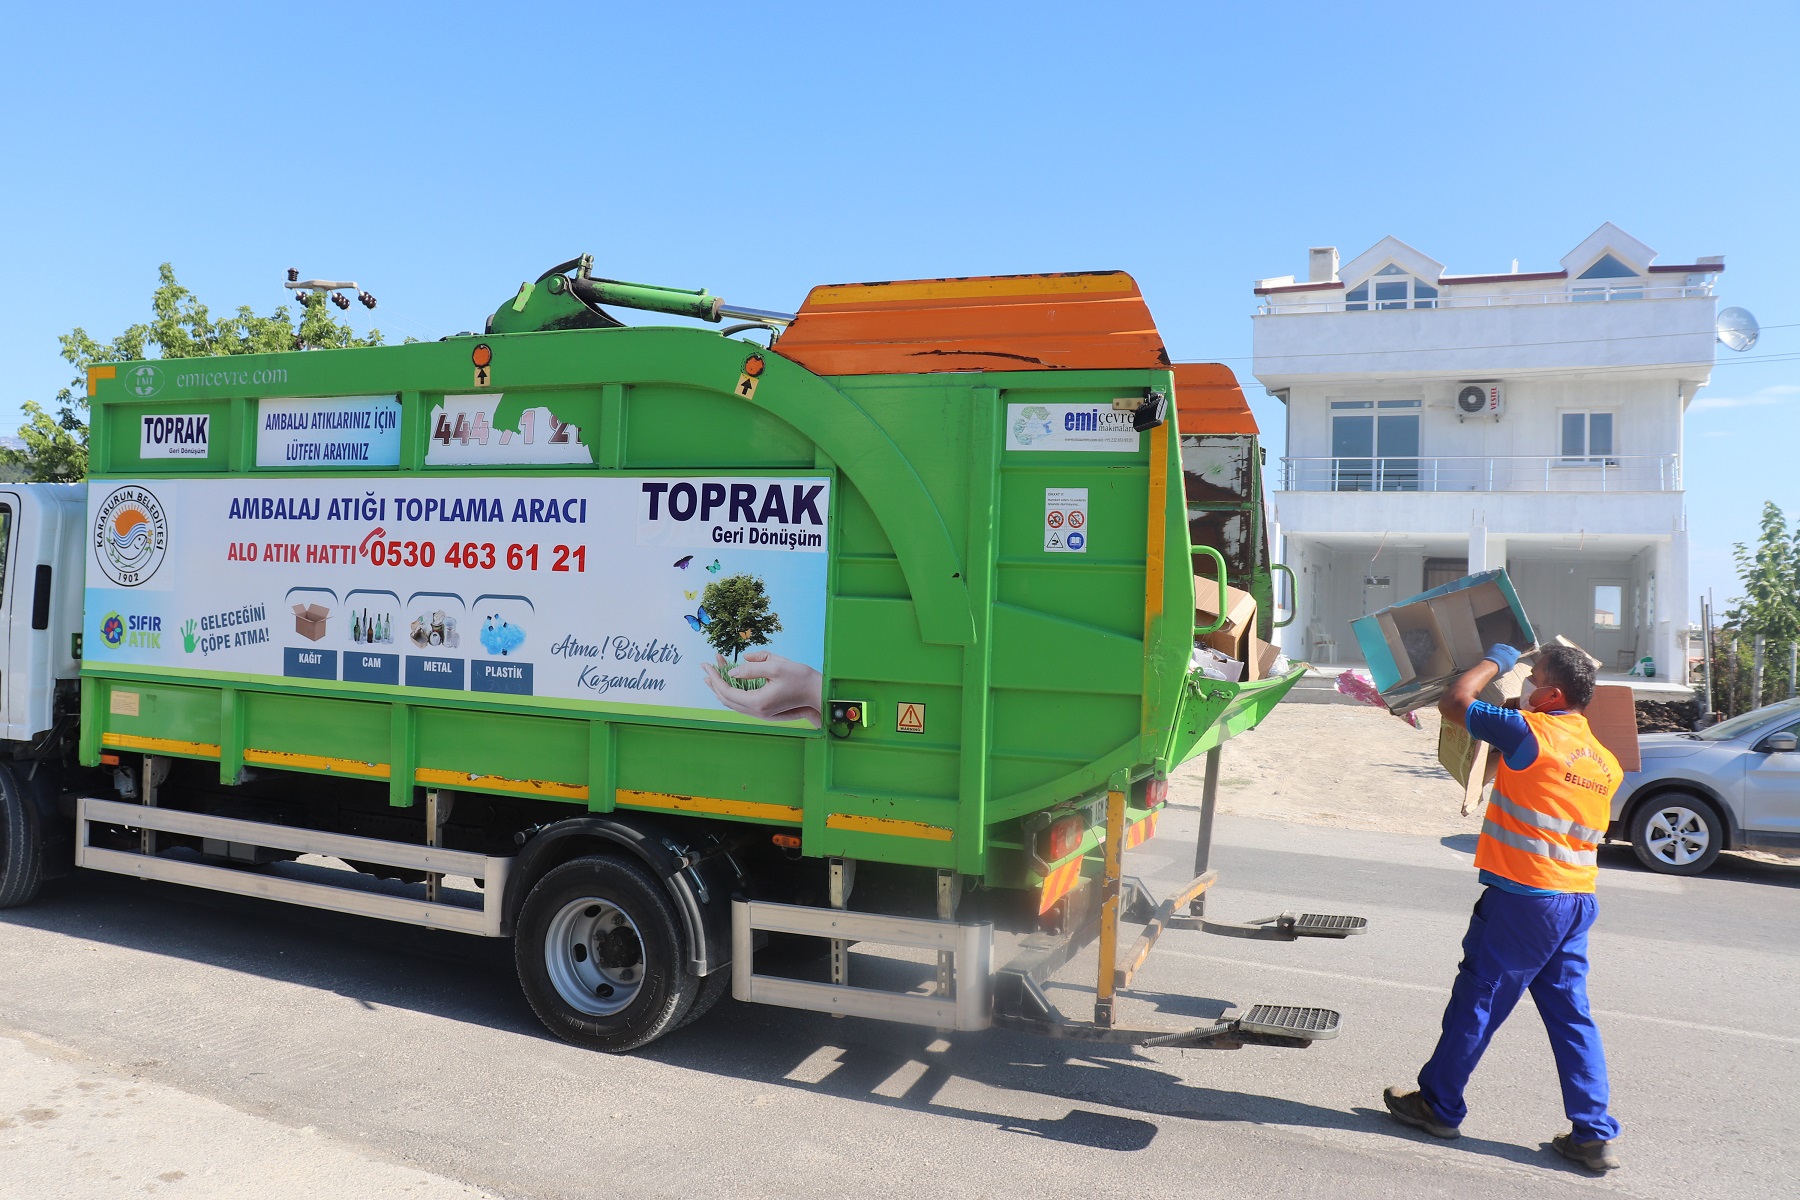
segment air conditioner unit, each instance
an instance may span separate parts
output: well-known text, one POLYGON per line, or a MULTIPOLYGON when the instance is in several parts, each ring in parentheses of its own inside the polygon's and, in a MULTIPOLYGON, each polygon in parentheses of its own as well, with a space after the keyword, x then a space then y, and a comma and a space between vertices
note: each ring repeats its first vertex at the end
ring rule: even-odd
POLYGON ((1467 383, 1461 386, 1457 395, 1456 406, 1460 417, 1487 415, 1498 418, 1502 415, 1504 406, 1504 393, 1502 385, 1497 382, 1467 383))

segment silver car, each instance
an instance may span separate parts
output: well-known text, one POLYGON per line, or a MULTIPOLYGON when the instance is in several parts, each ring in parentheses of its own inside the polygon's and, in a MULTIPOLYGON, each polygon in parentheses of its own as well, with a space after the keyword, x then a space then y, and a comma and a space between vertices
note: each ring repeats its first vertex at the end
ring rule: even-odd
POLYGON ((1800 851, 1800 699, 1789 699, 1726 721, 1698 733, 1647 734, 1640 737, 1642 770, 1627 773, 1613 803, 1610 837, 1628 837, 1638 858, 1653 871, 1690 876, 1708 870, 1723 849, 1770 849, 1800 851))

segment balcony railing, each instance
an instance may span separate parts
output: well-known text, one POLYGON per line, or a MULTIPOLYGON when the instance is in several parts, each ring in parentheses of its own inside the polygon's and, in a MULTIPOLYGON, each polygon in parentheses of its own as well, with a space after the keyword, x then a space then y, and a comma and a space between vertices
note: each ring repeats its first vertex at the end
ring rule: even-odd
POLYGON ((1307 457, 1282 458, 1282 491, 1481 492, 1669 492, 1682 490, 1679 454, 1649 456, 1509 457, 1409 457, 1405 458, 1307 457))
POLYGON ((1259 315, 1417 309, 1441 309, 1510 306, 1527 306, 1649 299, 1669 299, 1712 296, 1712 283, 1652 286, 1639 282, 1609 284, 1578 284, 1558 291, 1488 294, 1440 294, 1436 299, 1347 301, 1340 290, 1335 292, 1266 297, 1257 310, 1259 315))

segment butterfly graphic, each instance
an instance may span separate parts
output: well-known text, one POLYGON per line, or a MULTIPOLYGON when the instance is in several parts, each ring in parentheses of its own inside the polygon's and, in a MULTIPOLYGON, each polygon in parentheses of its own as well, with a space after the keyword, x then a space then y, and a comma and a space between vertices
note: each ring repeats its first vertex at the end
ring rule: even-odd
POLYGON ((692 601, 696 598, 697 592, 693 590, 688 590, 684 589, 684 598, 689 601, 692 601))
POLYGON ((693 555, 687 555, 676 561, 673 566, 678 569, 687 569, 693 561, 693 555))
POLYGON ((683 614, 684 618, 692 630, 699 631, 711 624, 711 617, 703 607, 697 607, 693 614, 683 614))
POLYGON ((710 573, 717 574, 722 570, 720 561, 716 559, 713 563, 704 568, 710 573))

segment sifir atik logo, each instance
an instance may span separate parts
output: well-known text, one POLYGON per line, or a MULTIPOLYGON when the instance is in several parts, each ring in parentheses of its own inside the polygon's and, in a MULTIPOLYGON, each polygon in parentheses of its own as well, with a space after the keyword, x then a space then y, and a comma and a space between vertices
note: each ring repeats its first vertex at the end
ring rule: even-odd
POLYGON ((107 613, 100 623, 100 634, 103 645, 110 649, 130 648, 151 649, 161 649, 161 640, 162 625, 160 616, 144 614, 123 614, 113 611, 107 613))

